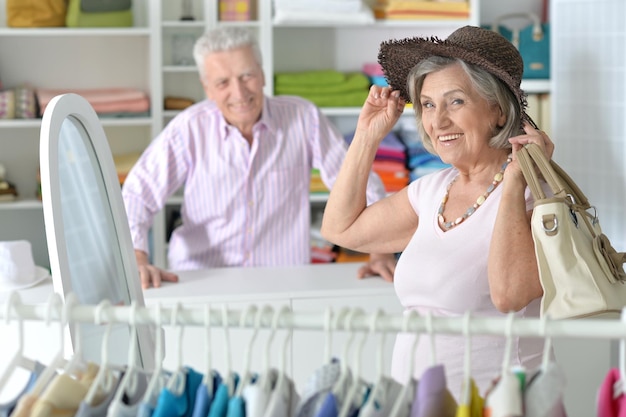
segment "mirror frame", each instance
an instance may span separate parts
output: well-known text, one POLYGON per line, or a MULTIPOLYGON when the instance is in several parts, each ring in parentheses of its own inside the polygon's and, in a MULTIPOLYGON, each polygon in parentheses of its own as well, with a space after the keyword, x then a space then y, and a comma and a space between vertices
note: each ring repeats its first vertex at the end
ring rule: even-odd
MULTIPOLYGON (((72 291, 72 279, 65 234, 59 173, 59 144, 62 125, 70 115, 82 124, 87 135, 85 146, 91 145, 99 165, 100 172, 108 198, 113 224, 118 241, 121 265, 125 276, 125 285, 131 301, 136 301, 138 307, 145 306, 140 280, 125 209, 123 203, 120 186, 110 148, 103 128, 95 111, 86 99, 77 94, 69 93, 54 97, 46 107, 42 121, 40 135, 40 169, 43 212, 54 290, 64 298, 72 291)), ((150 329, 146 326, 138 326, 139 349, 141 361, 139 365, 150 370, 154 364, 154 343, 150 329)), ((75 334, 71 334, 71 347, 75 346, 75 334)))

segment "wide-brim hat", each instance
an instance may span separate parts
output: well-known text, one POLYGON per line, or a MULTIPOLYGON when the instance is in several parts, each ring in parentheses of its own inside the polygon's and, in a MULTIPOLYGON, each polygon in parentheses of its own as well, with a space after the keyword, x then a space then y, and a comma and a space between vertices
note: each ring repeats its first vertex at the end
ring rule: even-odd
POLYGON ((15 241, 4 241, 0 242, 0 292, 17 290, 31 287, 41 282, 46 279, 50 278, 50 274, 48 270, 34 264, 31 245, 29 241, 21 240, 15 241))
POLYGON ((512 43, 497 32, 474 26, 464 26, 454 31, 444 40, 434 37, 415 37, 382 41, 377 59, 382 67, 389 85, 395 90, 399 90, 400 94, 407 102, 411 101, 407 86, 408 74, 415 65, 427 58, 433 56, 440 56, 459 59, 481 68, 495 76, 505 84, 513 94, 519 103, 522 118, 530 121, 534 124, 525 112, 527 107, 526 93, 520 88, 523 71, 523 61, 519 52, 512 43))

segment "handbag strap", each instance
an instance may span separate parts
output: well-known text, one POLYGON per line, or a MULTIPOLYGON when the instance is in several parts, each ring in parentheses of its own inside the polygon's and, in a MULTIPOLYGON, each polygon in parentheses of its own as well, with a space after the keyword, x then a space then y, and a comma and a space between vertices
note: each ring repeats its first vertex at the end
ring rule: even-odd
POLYGON ((555 162, 548 159, 538 145, 530 143, 523 146, 516 154, 520 167, 533 196, 535 201, 547 198, 541 186, 539 172, 541 174, 555 196, 565 197, 570 196, 575 204, 580 206, 585 210, 591 207, 586 196, 569 175, 555 162), (538 169, 539 173, 534 168, 535 165, 538 169))

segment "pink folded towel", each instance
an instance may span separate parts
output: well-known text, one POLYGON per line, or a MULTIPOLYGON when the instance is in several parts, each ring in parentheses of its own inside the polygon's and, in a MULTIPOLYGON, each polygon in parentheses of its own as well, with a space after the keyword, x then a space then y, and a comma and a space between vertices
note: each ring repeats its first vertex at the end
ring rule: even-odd
POLYGON ((40 114, 42 115, 51 99, 58 95, 69 93, 74 93, 82 96, 92 105, 97 113, 102 112, 121 112, 125 111, 136 112, 143 112, 149 110, 149 101, 147 95, 143 92, 139 90, 130 88, 106 88, 102 89, 37 89, 36 93, 40 106, 40 114))

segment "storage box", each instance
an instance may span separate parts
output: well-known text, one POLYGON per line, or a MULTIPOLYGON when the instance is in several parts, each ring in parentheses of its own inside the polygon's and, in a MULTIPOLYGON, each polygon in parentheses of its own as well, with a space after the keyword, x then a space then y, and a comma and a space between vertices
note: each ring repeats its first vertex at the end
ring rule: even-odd
POLYGON ((256 0, 219 0, 219 21, 248 21, 256 19, 256 0))

